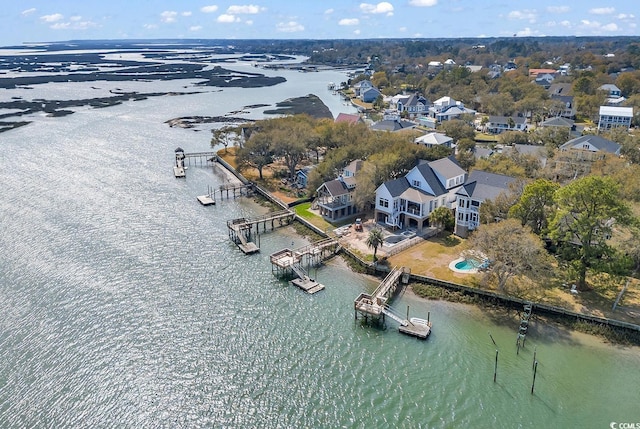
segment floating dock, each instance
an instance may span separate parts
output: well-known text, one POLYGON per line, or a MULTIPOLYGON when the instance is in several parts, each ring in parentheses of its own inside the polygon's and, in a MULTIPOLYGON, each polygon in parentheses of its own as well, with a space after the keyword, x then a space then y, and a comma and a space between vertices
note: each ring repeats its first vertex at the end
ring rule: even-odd
POLYGON ((371 320, 380 321, 384 324, 387 317, 395 321, 399 324, 399 332, 419 338, 426 339, 429 335, 431 331, 431 322, 415 318, 409 319, 402 316, 393 308, 389 306, 388 302, 400 283, 408 283, 410 273, 410 269, 405 267, 400 268, 394 267, 376 289, 372 294, 361 293, 354 301, 354 306, 355 318, 357 321, 359 315, 364 317, 365 321, 371 320))
POLYGON ((197 200, 203 205, 206 206, 211 205, 215 205, 216 203, 214 196, 215 195, 213 191, 209 186, 207 190, 208 191, 206 195, 197 196, 197 200))
POLYGON ((216 202, 212 197, 211 195, 203 195, 201 196, 197 196, 197 200, 203 205, 205 206, 210 205, 214 205, 217 203, 216 202))

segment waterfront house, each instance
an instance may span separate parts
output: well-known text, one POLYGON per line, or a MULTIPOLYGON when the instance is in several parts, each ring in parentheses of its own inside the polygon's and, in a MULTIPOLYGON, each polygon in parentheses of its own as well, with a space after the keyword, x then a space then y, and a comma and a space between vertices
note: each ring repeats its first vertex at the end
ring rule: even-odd
POLYGON ((633 107, 600 106, 599 113, 598 131, 605 131, 617 127, 623 127, 627 129, 631 128, 631 123, 633 116, 633 107))
POLYGON ((380 91, 376 88, 375 87, 371 87, 360 91, 360 99, 365 103, 372 103, 376 101, 376 99, 382 95, 380 91))
POLYGON ((327 221, 332 222, 343 220, 358 213, 358 211, 353 200, 353 193, 356 187, 356 176, 358 172, 362 167, 363 161, 359 160, 355 160, 345 167, 338 178, 324 183, 316 190, 317 197, 314 204, 318 209, 321 216, 327 221))
POLYGON ((368 80, 362 80, 353 85, 355 96, 360 98, 363 92, 367 90, 367 89, 374 88, 374 86, 372 82, 368 80))
POLYGON ((455 224, 454 234, 464 238, 468 236, 470 232, 478 228, 480 224, 480 207, 483 202, 487 200, 494 200, 499 194, 509 191, 509 185, 517 180, 516 178, 504 175, 475 170, 473 170, 463 185, 456 192, 457 201, 456 205, 455 224))
POLYGON ((374 219, 383 224, 395 228, 412 228, 420 231, 424 228, 429 226, 429 216, 433 210, 441 206, 452 208, 456 200, 455 192, 464 182, 466 172, 462 169, 453 156, 430 162, 422 162, 411 170, 403 177, 385 182, 376 189, 376 198, 374 219))

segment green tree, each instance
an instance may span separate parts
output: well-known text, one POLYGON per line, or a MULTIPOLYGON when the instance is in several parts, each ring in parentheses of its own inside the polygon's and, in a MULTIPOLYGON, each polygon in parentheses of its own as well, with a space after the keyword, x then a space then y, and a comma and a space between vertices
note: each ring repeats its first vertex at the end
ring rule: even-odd
POLYGON ((433 210, 429 217, 430 223, 437 227, 438 231, 438 235, 449 225, 455 222, 451 209, 444 206, 440 206, 433 210))
POLYGON ((509 210, 509 217, 515 218, 520 221, 522 226, 528 225, 535 234, 539 235, 547 229, 549 222, 549 218, 554 207, 554 197, 555 193, 560 186, 558 184, 545 179, 538 179, 525 186, 522 194, 517 202, 509 210))
POLYGON ((523 275, 537 282, 539 282, 550 275, 551 258, 545 250, 543 242, 526 227, 522 226, 516 219, 509 219, 489 225, 484 225, 473 232, 469 240, 469 246, 484 255, 490 262, 490 270, 486 276, 494 276, 499 290, 504 293, 508 293, 507 285, 509 280, 515 276, 523 275))
POLYGON ((440 127, 446 135, 450 137, 456 142, 462 139, 466 138, 473 139, 475 136, 475 131, 472 125, 468 123, 461 120, 450 120, 442 123, 440 127))
POLYGON ((238 127, 232 126, 224 126, 224 127, 212 130, 213 135, 211 141, 211 146, 214 147, 221 143, 225 147, 225 154, 229 145, 235 145, 239 141, 240 137, 240 131, 238 127))
POLYGON ((504 116, 510 115, 514 113, 515 109, 515 104, 513 98, 510 93, 498 93, 496 94, 488 94, 483 98, 482 102, 485 112, 491 115, 504 116))
POLYGON ((366 244, 369 248, 373 248, 374 253, 373 254, 373 261, 376 262, 377 258, 376 256, 378 247, 384 242, 382 229, 378 227, 374 227, 374 228, 370 230, 369 234, 366 240, 366 244))
POLYGON ((243 147, 238 150, 237 159, 238 165, 240 169, 246 168, 248 166, 256 168, 258 170, 260 179, 263 180, 263 168, 267 165, 273 162, 273 154, 272 143, 269 135, 261 132, 254 132, 244 145, 243 147))
POLYGON ((611 178, 592 176, 588 176, 572 182, 556 191, 555 198, 557 209, 549 227, 553 237, 559 240, 565 258, 571 261, 577 273, 578 278, 577 283, 579 289, 584 289, 586 285, 587 270, 605 271, 614 250, 607 244, 607 239, 613 235, 613 224, 626 225, 632 221, 631 211, 620 194, 619 187, 611 178))

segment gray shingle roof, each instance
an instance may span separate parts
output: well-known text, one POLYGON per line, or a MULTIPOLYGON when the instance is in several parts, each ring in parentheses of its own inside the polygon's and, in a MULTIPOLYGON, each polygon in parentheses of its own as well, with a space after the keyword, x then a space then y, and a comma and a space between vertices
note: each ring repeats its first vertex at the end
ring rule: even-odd
POLYGON ((475 200, 482 201, 489 199, 493 199, 503 192, 509 189, 509 184, 517 180, 516 178, 504 175, 486 172, 485 171, 473 170, 469 176, 462 189, 455 194, 466 195, 475 200))
POLYGON ((465 174, 465 170, 461 168, 457 161, 453 155, 433 161, 429 162, 428 165, 439 174, 447 179, 459 176, 465 174))
POLYGON ((399 196, 410 187, 408 180, 404 177, 389 181, 388 181, 383 184, 388 190, 392 197, 397 197, 399 196))
POLYGON ((398 120, 382 120, 372 125, 371 129, 379 131, 396 131, 404 129, 412 128, 416 126, 414 123, 408 121, 398 120))
POLYGON ((435 195, 442 195, 448 193, 439 180, 429 164, 421 164, 416 167, 427 183, 434 192, 435 195))
POLYGON ((330 194, 335 197, 336 196, 347 194, 349 191, 344 182, 338 179, 335 179, 324 183, 324 185, 330 194))
POLYGON ((614 142, 595 135, 586 135, 570 140, 559 147, 561 150, 565 150, 573 148, 582 149, 585 144, 591 145, 600 151, 614 154, 618 153, 621 147, 619 144, 614 142))

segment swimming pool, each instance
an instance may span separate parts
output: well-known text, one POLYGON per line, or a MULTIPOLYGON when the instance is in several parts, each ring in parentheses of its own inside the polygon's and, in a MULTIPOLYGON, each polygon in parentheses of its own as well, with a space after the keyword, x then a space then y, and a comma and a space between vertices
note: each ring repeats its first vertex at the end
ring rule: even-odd
POLYGON ((454 265, 457 270, 464 271, 469 271, 477 269, 480 265, 480 262, 477 261, 473 259, 465 259, 459 262, 458 262, 454 265))

